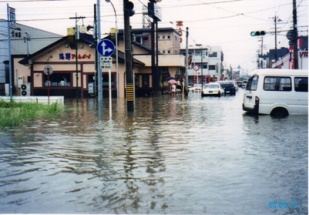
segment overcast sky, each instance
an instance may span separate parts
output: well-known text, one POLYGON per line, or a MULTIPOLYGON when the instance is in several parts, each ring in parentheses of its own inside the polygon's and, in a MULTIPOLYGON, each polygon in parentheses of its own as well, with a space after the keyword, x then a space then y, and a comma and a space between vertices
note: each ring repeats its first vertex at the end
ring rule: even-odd
MULTIPOLYGON (((162 0, 158 5, 162 10, 162 20, 159 24, 159 27, 171 27, 176 28, 176 21, 183 20, 183 31, 187 26, 189 29, 189 46, 193 46, 196 44, 203 44, 203 46, 221 46, 224 53, 224 65, 235 67, 239 66, 244 69, 251 70, 256 67, 257 53, 260 49, 261 45, 261 38, 251 37, 250 32, 256 30, 265 30, 268 34, 263 38, 264 42, 263 53, 275 48, 275 37, 273 32, 275 31, 274 16, 280 21, 277 24, 277 47, 288 47, 288 41, 286 37, 287 31, 291 29, 293 20, 292 11, 292 0, 187 0, 162 0)), ((6 9, 7 5, 16 9, 16 18, 18 23, 56 33, 66 35, 67 28, 75 26, 75 20, 69 18, 76 16, 85 16, 84 24, 88 25, 93 23, 93 8, 97 0, 40 0, 0 0, 0 19, 7 19, 6 9)), ((101 29, 102 34, 108 33, 111 27, 115 27, 115 18, 112 6, 104 0, 101 0, 101 29)), ((298 25, 299 35, 308 36, 308 0, 297 0, 298 25)), ((135 28, 141 28, 143 22, 142 9, 143 5, 147 6, 148 0, 131 0, 134 4, 136 14, 131 19, 131 25, 135 28)), ((116 8, 118 28, 123 29, 123 0, 111 0, 116 8)), ((183 34, 183 48, 185 48, 185 34, 183 34)), ((82 25, 82 19, 77 24, 82 25)))

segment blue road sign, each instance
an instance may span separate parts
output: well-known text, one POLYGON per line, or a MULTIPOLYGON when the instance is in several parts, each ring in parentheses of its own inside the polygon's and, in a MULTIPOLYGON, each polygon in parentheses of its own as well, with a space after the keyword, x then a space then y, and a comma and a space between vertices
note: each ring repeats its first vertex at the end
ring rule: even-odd
POLYGON ((112 41, 107 39, 104 39, 100 41, 97 46, 97 50, 100 55, 104 57, 109 57, 113 54, 115 50, 115 46, 113 42, 112 41))

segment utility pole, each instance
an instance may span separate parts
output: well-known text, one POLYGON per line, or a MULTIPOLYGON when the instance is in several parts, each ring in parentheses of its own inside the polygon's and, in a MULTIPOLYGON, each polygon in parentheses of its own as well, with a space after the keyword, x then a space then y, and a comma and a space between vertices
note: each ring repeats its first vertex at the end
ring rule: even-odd
POLYGON ((124 20, 124 28, 125 48, 125 62, 126 82, 126 90, 127 110, 129 112, 134 112, 135 94, 134 76, 133 65, 132 48, 130 18, 130 11, 132 11, 134 6, 132 2, 129 2, 129 0, 123 0, 124 20))
POLYGON ((274 19, 275 29, 275 50, 274 57, 276 62, 278 60, 277 47, 277 22, 283 21, 280 19, 276 19, 279 17, 276 16, 272 19, 274 19))
MULTIPOLYGON (((70 19, 75 19, 75 57, 76 63, 75 61, 76 67, 76 101, 78 101, 78 47, 79 33, 79 29, 77 23, 79 19, 83 19, 86 17, 80 16, 78 18, 76 13, 75 16, 76 17, 70 17, 70 19)), ((81 89, 82 91, 82 86, 81 89)))
POLYGON ((185 64, 185 94, 187 93, 188 85, 188 43, 189 31, 188 29, 190 28, 186 27, 186 49, 185 64))
POLYGON ((97 6, 98 5, 94 4, 94 31, 93 35, 94 39, 95 57, 95 73, 94 78, 95 76, 94 85, 94 89, 95 95, 98 91, 98 80, 97 76, 99 69, 98 61, 99 63, 98 57, 98 53, 96 49, 97 49, 98 38, 97 31, 97 6))
POLYGON ((293 65, 294 65, 294 69, 298 69, 298 38, 297 21, 297 9, 296 0, 293 0, 293 34, 294 38, 293 39, 293 55, 294 60, 293 65))
POLYGON ((263 57, 263 38, 262 36, 260 42, 261 40, 261 46, 260 57, 258 59, 258 66, 259 68, 263 68, 263 59, 262 61, 263 57))
POLYGON ((9 4, 7 4, 7 24, 8 42, 8 46, 9 64, 9 90, 10 100, 12 103, 13 95, 13 75, 12 64, 11 47, 11 35, 10 28, 11 30, 11 25, 14 25, 15 21, 15 9, 14 9, 10 7, 9 8, 9 4))
MULTIPOLYGON (((97 54, 97 77, 98 85, 97 83, 98 91, 98 108, 99 112, 101 112, 103 99, 102 78, 102 71, 100 62, 99 57, 97 54)), ((97 9, 96 14, 97 12, 96 23, 96 30, 97 44, 100 42, 101 38, 101 25, 100 0, 97 0, 97 9)))

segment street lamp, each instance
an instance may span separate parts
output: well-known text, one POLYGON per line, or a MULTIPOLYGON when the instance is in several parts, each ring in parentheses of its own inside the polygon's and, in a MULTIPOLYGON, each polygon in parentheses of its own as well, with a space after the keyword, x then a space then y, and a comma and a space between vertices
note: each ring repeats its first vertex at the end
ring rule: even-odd
POLYGON ((119 89, 119 68, 118 64, 119 66, 118 59, 118 34, 117 19, 117 15, 114 5, 110 0, 106 0, 107 3, 111 3, 112 6, 114 11, 115 19, 115 29, 116 27, 115 36, 115 40, 116 46, 115 44, 116 58, 116 80, 117 86, 116 84, 117 93, 117 97, 118 99, 119 89))

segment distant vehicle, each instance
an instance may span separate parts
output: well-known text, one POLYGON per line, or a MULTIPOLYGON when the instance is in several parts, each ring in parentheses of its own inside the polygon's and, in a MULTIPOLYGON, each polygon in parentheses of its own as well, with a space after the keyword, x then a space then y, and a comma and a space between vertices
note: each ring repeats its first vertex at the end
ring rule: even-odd
POLYGON ((193 87, 195 85, 193 83, 189 83, 188 86, 189 89, 193 87))
POLYGON ((241 81, 237 81, 237 85, 238 87, 242 87, 242 83, 244 82, 241 81))
POLYGON ((189 88, 190 91, 201 91, 202 89, 202 84, 194 84, 193 87, 189 88))
POLYGON ((246 88, 246 87, 248 80, 243 80, 242 84, 242 88, 246 88))
POLYGON ((235 80, 231 80, 233 83, 235 87, 235 90, 238 91, 238 86, 236 81, 235 80))
POLYGON ((285 117, 289 115, 303 114, 308 115, 308 70, 299 70, 277 69, 264 69, 262 70, 256 70, 250 79, 249 78, 243 100, 243 110, 255 114, 269 114, 276 117, 285 117))
POLYGON ((205 84, 201 93, 201 95, 202 97, 207 96, 213 95, 214 96, 218 96, 220 97, 223 93, 224 95, 224 91, 219 83, 214 82, 214 83, 205 84))
POLYGON ((224 94, 236 95, 236 91, 235 82, 233 81, 219 81, 219 83, 224 90, 224 94))

